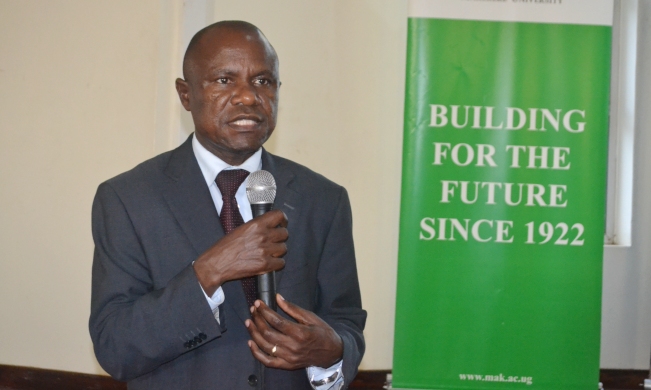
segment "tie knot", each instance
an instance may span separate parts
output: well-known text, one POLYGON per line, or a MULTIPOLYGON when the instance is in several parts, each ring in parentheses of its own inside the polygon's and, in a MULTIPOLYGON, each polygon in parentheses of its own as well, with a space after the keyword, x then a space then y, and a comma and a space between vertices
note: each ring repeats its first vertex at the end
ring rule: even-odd
POLYGON ((222 195, 222 197, 226 197, 230 198, 234 197, 238 189, 249 174, 249 172, 245 170, 241 169, 236 169, 234 170, 223 170, 218 174, 216 179, 216 183, 222 195))
POLYGON ((231 198, 235 196, 235 194, 249 174, 249 171, 245 171, 244 169, 230 169, 228 170, 224 170, 220 172, 215 180, 219 189, 222 193, 222 197, 226 197, 231 198))

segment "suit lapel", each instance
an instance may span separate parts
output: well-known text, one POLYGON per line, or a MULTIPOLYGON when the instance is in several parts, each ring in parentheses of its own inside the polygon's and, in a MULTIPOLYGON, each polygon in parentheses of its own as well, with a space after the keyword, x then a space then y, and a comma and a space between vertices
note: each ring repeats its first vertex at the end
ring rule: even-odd
MULTIPOLYGON (((192 136, 187 141, 174 151, 164 173, 173 180, 164 195, 172 213, 193 246, 197 257, 225 235, 204 177, 194 155, 191 142, 192 136)), ((229 304, 243 321, 250 317, 248 308, 240 280, 226 282, 222 287, 226 297, 225 304, 229 304)))
POLYGON ((165 174, 173 180, 164 195, 169 207, 180 226, 192 244, 198 255, 202 253, 224 235, 221 224, 209 191, 193 152, 190 138, 174 151, 165 170, 165 174))
MULTIPOLYGON (((263 149, 262 158, 262 169, 270 172, 274 177, 277 187, 277 192, 273 208, 281 210, 286 214, 291 228, 292 219, 299 211, 298 207, 299 203, 299 194, 290 187, 296 175, 288 169, 283 169, 278 166, 277 158, 263 149)), ((276 286, 279 286, 285 271, 281 270, 276 272, 276 286)))

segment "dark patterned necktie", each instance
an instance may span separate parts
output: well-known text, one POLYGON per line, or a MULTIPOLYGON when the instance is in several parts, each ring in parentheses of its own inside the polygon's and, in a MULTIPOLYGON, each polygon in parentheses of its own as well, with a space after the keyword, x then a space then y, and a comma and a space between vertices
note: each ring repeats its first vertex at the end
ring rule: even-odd
MULTIPOLYGON (((219 216, 224 230, 225 234, 229 234, 236 228, 244 223, 243 219, 239 211, 238 205, 235 196, 238 189, 249 174, 247 170, 237 169, 235 170, 222 170, 218 175, 215 181, 222 195, 223 205, 219 216)), ((257 297, 257 287, 255 277, 248 277, 241 279, 243 288, 248 305, 252 306, 257 297)))

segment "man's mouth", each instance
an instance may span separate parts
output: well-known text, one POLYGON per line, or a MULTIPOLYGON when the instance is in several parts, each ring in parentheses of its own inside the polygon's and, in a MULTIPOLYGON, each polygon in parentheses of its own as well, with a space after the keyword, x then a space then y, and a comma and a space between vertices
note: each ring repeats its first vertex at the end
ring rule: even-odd
POLYGON ((230 122, 229 120, 229 125, 240 128, 241 130, 252 129, 260 125, 262 119, 257 115, 250 113, 241 113, 232 116, 230 122))
POLYGON ((246 127, 253 126, 257 125, 258 122, 252 119, 239 119, 232 122, 230 123, 233 125, 246 127))

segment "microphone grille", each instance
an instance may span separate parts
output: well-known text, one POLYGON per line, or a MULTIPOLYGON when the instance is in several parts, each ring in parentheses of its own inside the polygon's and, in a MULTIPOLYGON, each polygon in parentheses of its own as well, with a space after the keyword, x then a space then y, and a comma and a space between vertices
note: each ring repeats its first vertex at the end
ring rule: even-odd
POLYGON ((273 175, 267 171, 263 170, 259 170, 251 173, 248 177, 246 188, 247 196, 250 204, 273 204, 276 194, 276 184, 273 175))

